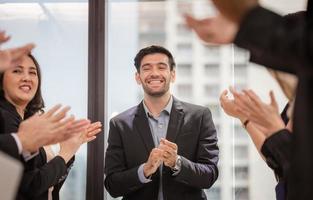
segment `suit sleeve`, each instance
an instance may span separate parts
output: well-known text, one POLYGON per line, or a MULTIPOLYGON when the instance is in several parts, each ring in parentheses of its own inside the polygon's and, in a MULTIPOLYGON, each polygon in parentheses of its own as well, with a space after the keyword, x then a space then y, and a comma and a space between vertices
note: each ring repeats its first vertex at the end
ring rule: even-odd
POLYGON ((175 178, 178 181, 194 187, 201 188, 210 188, 217 179, 218 177, 218 169, 217 167, 219 150, 217 144, 217 139, 216 130, 209 109, 205 109, 202 116, 200 133, 197 153, 197 157, 196 162, 192 162, 186 158, 182 157, 182 163, 181 170, 175 178))
POLYGON ((3 134, 1 135, 0 136, 0 150, 13 157, 17 159, 20 159, 20 154, 19 156, 18 148, 16 142, 11 134, 3 134))
MULTIPOLYGON (((33 162, 31 163, 26 163, 26 168, 23 176, 21 185, 22 193, 29 197, 29 198, 33 198, 47 191, 50 187, 58 184, 65 180, 71 166, 67 166, 63 158, 59 156, 55 157, 46 164, 46 159, 44 150, 41 147, 40 154, 28 162, 33 162), (32 168, 30 171, 28 167, 32 168)), ((68 164, 73 163, 73 157, 68 164)))
POLYGON ((271 136, 265 140, 265 141, 261 148, 261 151, 265 158, 267 163, 275 172, 277 174, 281 177, 285 177, 290 167, 290 159, 292 144, 293 138, 292 140, 293 135, 290 131, 286 129, 282 129, 271 136))
POLYGON ((73 156, 66 165, 67 167, 67 174, 60 179, 59 178, 58 184, 54 185, 54 190, 53 188, 52 194, 53 198, 57 198, 55 196, 59 197, 59 193, 63 185, 66 180, 66 178, 67 178, 70 171, 73 166, 75 160, 75 156, 73 156))
POLYGON ((313 40, 310 36, 312 31, 305 19, 305 15, 296 20, 291 17, 285 18, 261 7, 257 7, 253 9, 246 15, 241 23, 240 28, 236 36, 234 43, 240 47, 249 50, 251 54, 251 61, 277 70, 281 70, 290 73, 296 73, 299 68, 302 70, 311 70, 312 56, 313 40))
POLYGON ((137 171, 138 171, 139 166, 129 169, 127 168, 126 164, 126 160, 124 154, 124 150, 121 137, 120 132, 113 119, 110 122, 110 126, 108 142, 108 147, 106 152, 105 161, 105 187, 112 197, 124 196, 133 191, 138 189, 145 184, 140 182, 137 171))

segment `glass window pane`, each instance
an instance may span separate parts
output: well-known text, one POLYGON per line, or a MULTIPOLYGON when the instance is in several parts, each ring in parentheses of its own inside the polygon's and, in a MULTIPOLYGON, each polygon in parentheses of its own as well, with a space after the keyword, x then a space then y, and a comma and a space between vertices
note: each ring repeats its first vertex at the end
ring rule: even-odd
POLYGON ((210 79, 219 78, 220 74, 220 68, 218 63, 215 64, 211 63, 209 64, 205 64, 204 67, 204 72, 208 79, 210 79))
POLYGON ((177 24, 177 32, 179 36, 184 37, 190 37, 192 32, 191 31, 191 30, 187 28, 185 24, 177 24))
POLYGON ((239 145, 235 145, 234 151, 235 155, 235 159, 240 160, 238 161, 243 160, 247 160, 248 158, 248 146, 244 145, 246 146, 239 145))
POLYGON ((243 79, 247 77, 248 76, 247 71, 248 71, 248 67, 247 63, 235 63, 234 66, 235 77, 238 78, 243 78, 243 79))
MULTIPOLYGON (((139 4, 138 6, 133 5, 131 9, 138 9, 138 11, 139 12, 131 14, 137 19, 139 23, 135 25, 138 26, 138 33, 137 37, 140 38, 139 42, 139 46, 141 47, 146 46, 152 43, 155 44, 163 45, 165 42, 166 37, 165 36, 165 22, 164 24, 165 18, 165 8, 164 10, 165 5, 163 3, 157 2, 152 2, 150 7, 144 6, 143 4, 139 4)), ((132 12, 132 10, 130 10, 126 12, 132 12)), ((121 8, 121 10, 123 9, 127 9, 125 8, 121 8)), ((114 15, 117 13, 111 13, 114 15)))
POLYGON ((234 126, 234 130, 236 139, 243 140, 249 139, 247 138, 249 137, 248 134, 244 128, 240 125, 235 124, 237 125, 234 126))
POLYGON ((177 46, 177 50, 178 54, 180 54, 182 56, 192 56, 192 44, 188 43, 178 43, 177 46))
POLYGON ((221 192, 219 187, 215 187, 211 188, 212 189, 206 191, 206 192, 208 199, 213 200, 221 200, 221 192))
POLYGON ((192 97, 192 85, 190 84, 181 84, 177 86, 177 95, 183 98, 192 97))
POLYGON ((219 104, 209 104, 207 107, 209 108, 211 112, 214 119, 219 119, 220 115, 220 109, 221 109, 219 104))
POLYGON ((205 92, 205 96, 209 98, 213 98, 215 99, 219 97, 220 92, 219 85, 214 84, 212 83, 213 84, 208 84, 204 86, 205 91, 203 92, 205 92))
MULTIPOLYGON (((221 175, 211 189, 206 190, 208 199, 230 200, 243 199, 275 199, 275 177, 256 151, 250 138, 239 122, 225 115, 220 106, 219 101, 220 93, 229 86, 234 86, 239 90, 252 87, 262 98, 267 101, 269 89, 273 89, 275 94, 280 92, 271 78, 266 71, 249 63, 249 53, 232 45, 220 46, 203 44, 198 37, 184 26, 183 13, 192 13, 197 17, 201 18, 214 15, 216 11, 208 0, 196 0, 134 1, 127 1, 110 0, 108 21, 109 26, 108 31, 108 104, 108 118, 137 104, 142 100, 143 96, 140 86, 137 86, 133 76, 135 69, 133 65, 133 58, 140 48, 154 44, 163 45, 172 52, 177 64, 176 82, 172 86, 172 93, 178 98, 196 104, 206 106, 211 110, 218 132, 220 155, 219 169, 221 175), (265 174, 269 179, 264 181, 265 174), (262 193, 257 192, 262 188, 262 193), (262 170, 262 176, 258 172, 262 170)), ((277 96, 280 106, 285 104, 285 99, 281 94, 277 96)))
POLYGON ((177 68, 178 77, 191 77, 192 75, 192 65, 190 64, 179 64, 178 63, 177 68))
POLYGON ((220 55, 220 48, 219 46, 207 45, 205 46, 204 47, 204 53, 203 51, 204 56, 213 57, 211 58, 215 57, 219 57, 220 55))
POLYGON ((247 187, 236 187, 234 190, 234 192, 236 199, 245 200, 249 200, 249 191, 247 187))
POLYGON ((236 180, 247 180, 248 178, 248 174, 249 176, 248 171, 248 167, 246 166, 241 167, 243 166, 236 166, 235 169, 235 176, 236 180))
MULTIPOLYGON (((58 103, 71 106, 71 113, 78 118, 87 118, 87 101, 88 41, 88 1, 79 0, 79 2, 57 1, 52 2, 43 0, 41 1, 29 1, 25 0, 20 3, 6 3, 0 4, 0 22, 2 30, 6 30, 8 34, 12 36, 11 40, 5 47, 11 47, 20 45, 30 42, 34 42, 36 47, 33 53, 40 65, 42 72, 42 92, 46 107, 49 108, 58 103)), ((74 165, 69 174, 61 190, 60 198, 70 200, 85 200, 86 176, 86 147, 84 144, 76 154, 74 165)))

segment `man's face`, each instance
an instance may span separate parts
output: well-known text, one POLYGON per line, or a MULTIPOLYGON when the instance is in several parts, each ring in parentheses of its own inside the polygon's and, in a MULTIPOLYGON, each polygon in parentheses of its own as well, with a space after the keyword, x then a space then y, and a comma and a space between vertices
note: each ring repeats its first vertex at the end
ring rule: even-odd
POLYGON ((140 67, 140 71, 136 73, 136 79, 137 83, 142 85, 143 88, 145 93, 151 96, 158 97, 162 96, 168 92, 170 87, 170 83, 175 81, 175 72, 174 68, 171 72, 170 68, 169 61, 168 57, 164 54, 160 53, 154 53, 156 54, 152 54, 144 56, 141 62, 140 67))

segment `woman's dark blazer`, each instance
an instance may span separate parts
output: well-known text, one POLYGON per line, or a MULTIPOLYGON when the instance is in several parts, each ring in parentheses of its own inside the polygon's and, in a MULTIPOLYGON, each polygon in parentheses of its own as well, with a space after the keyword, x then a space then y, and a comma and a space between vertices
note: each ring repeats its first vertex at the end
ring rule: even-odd
MULTIPOLYGON (((24 172, 16 200, 48 200, 48 190, 50 186, 55 186, 53 193, 53 200, 59 200, 59 191, 74 161, 74 157, 66 164, 63 158, 57 156, 51 160, 47 163, 46 153, 43 148, 40 148, 38 154, 33 158, 27 161, 22 158, 19 159, 23 162, 24 168, 24 172)), ((10 134, 3 134, 6 133, 16 133, 19 125, 22 121, 22 119, 17 112, 14 106, 7 101, 3 98, 0 98, 0 114, 2 118, 2 124, 0 134, 5 137, 10 134)))

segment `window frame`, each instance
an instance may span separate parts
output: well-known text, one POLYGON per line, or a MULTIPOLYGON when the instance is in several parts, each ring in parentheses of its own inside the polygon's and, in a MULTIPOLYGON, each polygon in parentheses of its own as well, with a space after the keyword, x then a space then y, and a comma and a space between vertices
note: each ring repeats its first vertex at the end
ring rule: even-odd
MULTIPOLYGON (((106 97, 105 93, 106 89, 105 85, 106 79, 105 60, 106 51, 105 47, 106 41, 106 36, 107 4, 102 0, 89 0, 89 5, 88 34, 89 32, 88 39, 88 118, 92 121, 100 121, 104 124, 106 109, 105 99, 106 97)), ((86 199, 106 199, 104 195, 104 151, 105 147, 104 136, 105 127, 102 132, 95 141, 88 143, 87 150, 87 166, 86 189, 86 199)))

